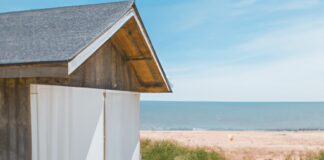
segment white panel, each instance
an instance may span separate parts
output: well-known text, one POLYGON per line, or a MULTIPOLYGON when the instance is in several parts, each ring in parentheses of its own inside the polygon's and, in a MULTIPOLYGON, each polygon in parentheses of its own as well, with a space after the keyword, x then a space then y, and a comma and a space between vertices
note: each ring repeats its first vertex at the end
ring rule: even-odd
POLYGON ((87 160, 104 160, 104 139, 103 141, 104 135, 104 112, 102 112, 100 116, 100 120, 97 126, 94 137, 92 140, 90 148, 87 156, 87 160))
MULTIPOLYGON (((71 160, 78 160, 85 159, 90 149, 91 142, 94 137, 97 125, 100 121, 100 116, 103 110, 103 91, 99 90, 92 89, 76 88, 78 89, 73 89, 73 93, 71 99, 72 104, 69 105, 73 107, 72 108, 71 114, 72 122, 70 127, 71 129, 71 148, 70 153, 71 151, 72 156, 71 160)), ((95 160, 91 158, 87 160, 95 160)), ((103 136, 102 139, 103 141, 103 136)), ((102 152, 103 155, 103 151, 102 152)))
POLYGON ((104 104, 103 97, 103 90, 53 86, 37 85, 36 96, 32 96, 32 119, 33 150, 33 160, 103 160, 103 108, 104 104))
POLYGON ((107 145, 106 150, 107 160, 140 160, 139 137, 140 124, 139 117, 139 94, 108 92, 106 99, 106 127, 107 145))
POLYGON ((37 100, 37 96, 36 94, 32 92, 31 95, 31 115, 32 131, 33 135, 32 133, 32 159, 34 160, 38 160, 38 137, 38 115, 37 100))
POLYGON ((32 124, 33 160, 103 160, 106 154, 106 160, 140 160, 140 151, 139 132, 140 128, 139 113, 139 102, 140 98, 138 93, 126 92, 106 91, 98 89, 92 89, 39 85, 35 85, 31 98, 32 124), (107 97, 103 100, 103 93, 106 93, 107 97), (104 133, 106 133, 106 142, 104 142, 104 133), (104 114, 104 106, 106 106, 106 111, 104 114))

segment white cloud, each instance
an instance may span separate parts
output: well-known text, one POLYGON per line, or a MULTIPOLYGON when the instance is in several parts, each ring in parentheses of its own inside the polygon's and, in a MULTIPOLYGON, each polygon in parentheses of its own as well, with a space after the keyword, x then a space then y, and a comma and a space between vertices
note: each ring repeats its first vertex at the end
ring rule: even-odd
POLYGON ((260 58, 265 57, 269 59, 274 58, 288 58, 291 56, 316 54, 324 51, 324 46, 322 42, 324 38, 324 22, 320 21, 313 20, 311 21, 304 21, 296 23, 288 24, 286 28, 277 30, 260 35, 256 37, 245 43, 242 43, 236 46, 232 46, 226 50, 221 52, 227 53, 225 55, 227 59, 222 59, 223 61, 226 60, 230 61, 232 63, 236 62, 245 61, 254 58, 260 58))
MULTIPOLYGON (((169 94, 159 95, 159 100, 188 100, 231 101, 324 101, 324 65, 323 63, 324 57, 323 53, 310 56, 302 56, 297 58, 285 60, 267 65, 243 66, 232 66, 219 70, 215 69, 207 73, 197 75, 188 79, 176 79, 174 82, 174 94, 169 94)), ((145 95, 143 99, 155 99, 157 95, 145 95)))
POLYGON ((304 21, 291 23, 284 28, 262 34, 245 43, 230 48, 222 52, 232 55, 225 57, 214 57, 219 61, 223 61, 223 65, 216 65, 212 62, 208 62, 198 67, 203 68, 200 72, 196 72, 187 77, 173 77, 174 90, 174 94, 156 95, 144 95, 143 99, 178 100, 200 100, 223 101, 324 101, 324 47, 323 43, 324 35, 324 23, 319 20, 304 21), (269 60, 265 63, 260 63, 260 61, 250 60, 254 58, 269 60))

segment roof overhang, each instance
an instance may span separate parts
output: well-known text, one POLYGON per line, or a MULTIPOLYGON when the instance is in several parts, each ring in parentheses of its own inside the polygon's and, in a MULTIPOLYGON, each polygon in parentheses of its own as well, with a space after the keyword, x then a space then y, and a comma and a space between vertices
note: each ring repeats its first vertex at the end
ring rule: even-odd
POLYGON ((153 67, 156 67, 162 79, 164 84, 162 84, 168 88, 165 89, 169 92, 172 92, 172 90, 165 74, 158 59, 152 44, 145 29, 142 21, 141 20, 137 10, 135 6, 134 6, 121 18, 111 27, 104 32, 103 34, 93 41, 90 45, 85 48, 70 61, 68 63, 68 75, 70 75, 76 70, 90 57, 106 42, 112 38, 126 23, 133 19, 134 19, 140 31, 141 35, 144 39, 145 43, 148 48, 150 53, 150 57, 136 57, 132 60, 143 60, 151 58, 154 62, 155 66, 153 67))
POLYGON ((149 86, 154 89, 146 90, 144 92, 172 92, 170 85, 158 59, 152 44, 146 31, 135 5, 133 4, 131 8, 113 25, 107 29, 87 46, 80 50, 78 54, 69 61, 40 63, 9 65, 4 65, 0 66, 0 78, 22 78, 45 77, 67 78, 70 76, 92 56, 96 53, 96 51, 108 41, 113 41, 116 45, 118 49, 122 49, 125 54, 126 59, 134 69, 139 79, 143 86, 149 86), (128 45, 131 49, 126 50, 127 46, 126 41, 128 41, 128 45), (144 52, 139 54, 138 52, 144 52))
POLYGON ((137 17, 134 11, 134 9, 131 9, 120 19, 110 28, 106 30, 103 34, 93 41, 90 45, 85 48, 76 56, 69 62, 68 63, 68 72, 69 76, 71 74, 78 68, 90 57, 94 54, 97 49, 98 49, 116 33, 128 20, 133 17, 137 17))

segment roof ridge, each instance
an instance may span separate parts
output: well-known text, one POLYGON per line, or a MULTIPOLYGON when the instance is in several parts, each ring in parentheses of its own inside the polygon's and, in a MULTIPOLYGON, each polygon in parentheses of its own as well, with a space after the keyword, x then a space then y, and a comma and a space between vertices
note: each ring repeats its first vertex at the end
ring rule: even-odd
POLYGON ((1 13, 0 11, 0 16, 3 15, 16 14, 32 12, 43 11, 54 10, 58 9, 71 8, 83 7, 92 6, 105 5, 112 4, 116 4, 129 3, 131 7, 134 3, 134 0, 129 1, 123 0, 122 1, 112 2, 100 3, 92 4, 88 4, 74 5, 68 6, 52 7, 48 8, 32 9, 16 11, 3 12, 1 13))

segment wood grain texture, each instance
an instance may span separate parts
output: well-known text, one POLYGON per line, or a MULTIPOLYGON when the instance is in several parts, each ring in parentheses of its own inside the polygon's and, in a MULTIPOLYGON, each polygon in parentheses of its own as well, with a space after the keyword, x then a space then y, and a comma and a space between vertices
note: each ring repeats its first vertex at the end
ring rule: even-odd
POLYGON ((30 105, 29 96, 29 86, 24 80, 16 79, 0 79, 0 138, 0 160, 31 160, 31 134, 30 130, 31 128, 30 119, 30 114, 29 103, 30 105))
POLYGON ((118 90, 137 91, 138 86, 140 85, 134 72, 130 65, 126 62, 125 58, 122 54, 118 52, 115 46, 108 42, 98 50, 96 54, 91 57, 79 68, 72 74, 68 80, 68 84, 72 86, 81 86, 95 88, 100 88, 118 90))
POLYGON ((25 77, 23 78, 40 77, 67 77, 68 69, 67 71, 67 66, 66 64, 62 62, 63 63, 38 64, 34 64, 16 65, 9 65, 1 66, 0 69, 0 78, 18 78, 25 77))
POLYGON ((138 80, 141 86, 137 89, 140 91, 147 92, 171 92, 168 89, 167 84, 164 82, 162 73, 160 73, 158 66, 154 60, 154 59, 148 45, 147 45, 138 25, 135 19, 131 18, 116 34, 116 35, 112 37, 111 42, 118 48, 119 52, 125 56, 128 62, 133 69, 138 80), (162 84, 160 85, 154 85, 156 84, 162 84))

